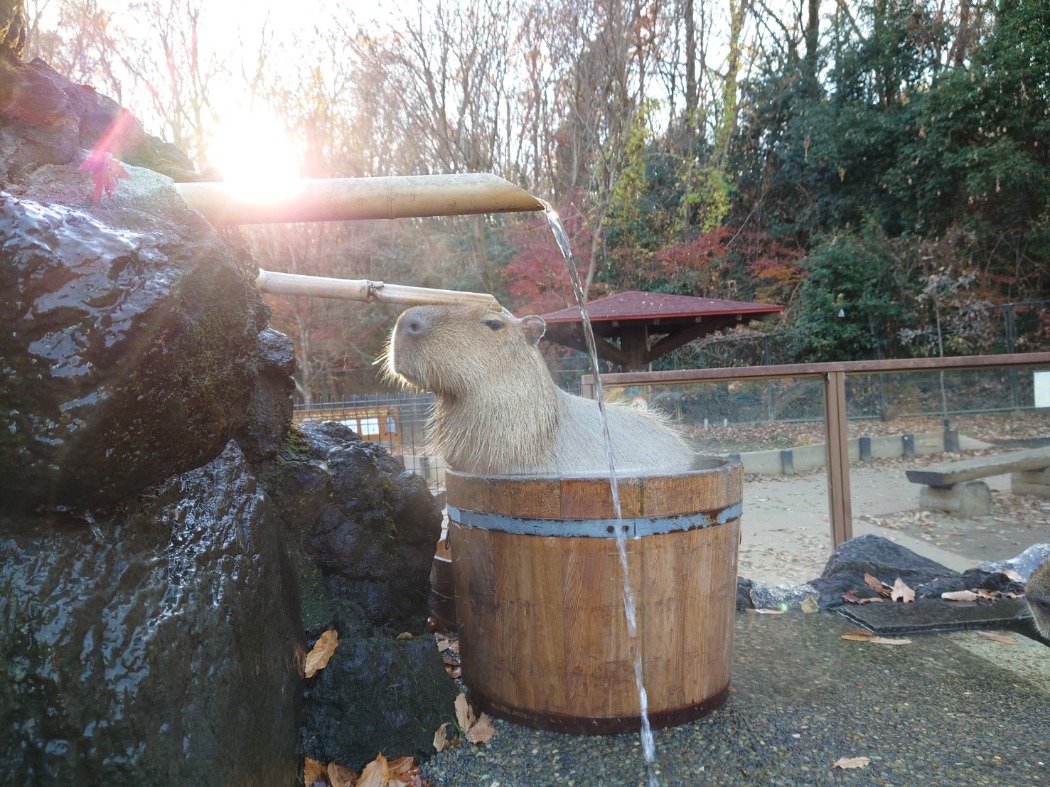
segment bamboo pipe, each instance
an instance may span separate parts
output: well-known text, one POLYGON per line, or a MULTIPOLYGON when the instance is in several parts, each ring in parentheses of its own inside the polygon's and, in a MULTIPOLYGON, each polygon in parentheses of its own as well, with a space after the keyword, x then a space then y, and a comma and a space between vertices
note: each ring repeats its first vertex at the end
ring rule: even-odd
POLYGON ((380 219, 544 210, 544 206, 538 199, 519 187, 497 176, 485 173, 462 174, 302 180, 292 183, 287 193, 276 199, 254 196, 242 186, 223 182, 190 182, 173 184, 189 207, 198 211, 214 224, 288 223, 294 222, 380 219))
POLYGON ((256 282, 258 289, 271 293, 333 298, 361 301, 375 301, 410 305, 447 303, 480 304, 487 306, 494 311, 500 311, 502 307, 493 295, 485 293, 466 292, 390 284, 366 280, 353 280, 283 273, 260 270, 256 282))

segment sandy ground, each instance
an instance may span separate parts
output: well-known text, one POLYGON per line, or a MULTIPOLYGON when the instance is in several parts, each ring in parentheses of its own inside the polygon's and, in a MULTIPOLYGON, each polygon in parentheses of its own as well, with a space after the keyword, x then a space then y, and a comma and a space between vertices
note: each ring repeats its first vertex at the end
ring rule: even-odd
MULTIPOLYGON (((880 535, 956 570, 964 570, 986 560, 1012 558, 1032 544, 1050 542, 1050 499, 1010 494, 1008 474, 985 479, 993 493, 992 515, 970 518, 918 510, 919 486, 906 481, 906 468, 949 461, 962 456, 943 455, 909 460, 897 459, 850 466, 850 486, 854 536, 869 533, 880 535)), ((821 471, 801 476, 745 476, 741 541, 738 574, 743 577, 773 584, 797 584, 819 576, 832 550, 826 473, 821 471)))

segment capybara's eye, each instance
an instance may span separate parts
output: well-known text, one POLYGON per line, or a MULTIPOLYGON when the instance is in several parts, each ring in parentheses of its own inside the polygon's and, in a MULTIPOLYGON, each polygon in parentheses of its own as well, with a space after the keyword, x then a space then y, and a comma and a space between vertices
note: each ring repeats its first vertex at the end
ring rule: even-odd
POLYGON ((502 330, 505 327, 503 322, 497 319, 488 319, 483 321, 483 324, 490 328, 491 330, 496 331, 502 330))

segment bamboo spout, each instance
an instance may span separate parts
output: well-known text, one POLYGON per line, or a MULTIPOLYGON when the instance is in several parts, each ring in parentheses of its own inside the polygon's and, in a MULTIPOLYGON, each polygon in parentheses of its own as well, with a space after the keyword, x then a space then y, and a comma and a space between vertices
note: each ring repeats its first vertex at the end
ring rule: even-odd
POLYGON ((486 293, 465 292, 391 284, 366 280, 353 280, 273 272, 260 270, 256 283, 259 289, 272 293, 334 298, 361 301, 374 301, 412 305, 450 303, 477 303, 485 305, 495 311, 502 309, 495 297, 486 293))
POLYGON ((401 218, 544 210, 544 206, 538 199, 519 187, 497 176, 484 173, 467 174, 302 180, 291 184, 288 193, 276 199, 255 198, 233 184, 222 182, 175 183, 175 187, 188 206, 199 211, 213 224, 279 223, 401 218))

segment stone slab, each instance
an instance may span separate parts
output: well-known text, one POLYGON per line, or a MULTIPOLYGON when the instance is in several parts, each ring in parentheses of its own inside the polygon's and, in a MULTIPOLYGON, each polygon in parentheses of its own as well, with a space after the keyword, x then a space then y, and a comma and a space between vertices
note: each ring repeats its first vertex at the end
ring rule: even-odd
POLYGON ((1017 599, 1004 599, 990 603, 980 602, 952 602, 935 599, 918 599, 912 603, 890 602, 846 605, 834 609, 837 613, 879 634, 899 634, 972 629, 1009 627, 1024 621, 1020 616, 1025 610, 1024 601, 1017 599))

